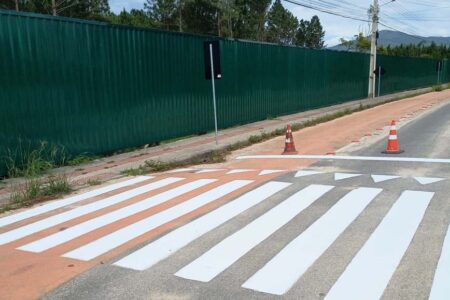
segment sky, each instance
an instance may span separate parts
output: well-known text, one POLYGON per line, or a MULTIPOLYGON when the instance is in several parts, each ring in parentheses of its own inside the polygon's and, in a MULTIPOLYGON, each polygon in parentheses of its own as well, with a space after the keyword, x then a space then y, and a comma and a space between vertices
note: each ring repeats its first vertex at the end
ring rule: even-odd
MULTIPOLYGON (((379 0, 381 5, 381 23, 385 24, 398 30, 412 35, 429 36, 450 36, 450 0, 396 0, 390 3, 390 0, 379 0)), ((368 22, 354 20, 332 15, 300 6, 282 0, 284 7, 291 11, 298 19, 309 19, 314 15, 318 15, 325 31, 325 45, 330 46, 338 44, 340 38, 350 39, 359 32, 369 34, 369 27, 368 22)), ((373 0, 293 0, 301 3, 314 6, 320 5, 324 8, 348 16, 360 19, 368 20, 367 11, 373 0)), ((109 0, 110 6, 113 12, 117 13, 124 9, 129 10, 134 8, 142 10, 145 0, 109 0)), ((391 29, 381 25, 380 30, 385 29, 391 29)))

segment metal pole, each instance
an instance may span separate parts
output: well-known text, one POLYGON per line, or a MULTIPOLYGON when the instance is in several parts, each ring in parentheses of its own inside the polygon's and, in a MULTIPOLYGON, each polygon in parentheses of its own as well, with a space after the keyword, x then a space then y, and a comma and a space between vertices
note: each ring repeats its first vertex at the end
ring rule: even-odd
POLYGON ((218 134, 217 115, 216 102, 215 83, 215 79, 213 59, 213 47, 211 43, 209 46, 210 54, 211 74, 212 87, 213 97, 214 116, 215 128, 215 133, 216 145, 218 145, 218 134))
POLYGON ((374 98, 375 96, 376 78, 374 72, 376 68, 377 45, 378 18, 379 8, 378 4, 378 0, 373 1, 372 24, 371 45, 370 60, 369 73, 369 77, 368 98, 374 98))
POLYGON ((439 86, 440 80, 440 71, 442 67, 441 62, 438 62, 438 70, 437 74, 438 73, 437 83, 439 86))
POLYGON ((378 69, 378 97, 380 97, 381 83, 381 66, 379 66, 378 69))

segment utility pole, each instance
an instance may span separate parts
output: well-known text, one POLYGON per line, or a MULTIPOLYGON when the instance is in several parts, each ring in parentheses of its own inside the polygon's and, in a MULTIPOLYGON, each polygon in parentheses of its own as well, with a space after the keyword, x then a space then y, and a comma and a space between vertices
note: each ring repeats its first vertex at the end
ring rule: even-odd
POLYGON ((378 24, 378 20, 379 10, 378 0, 373 0, 373 6, 371 10, 372 14, 372 23, 371 46, 370 58, 369 77, 368 98, 375 98, 376 77, 373 71, 376 69, 377 47, 378 24))
POLYGON ((15 9, 18 13, 19 11, 19 0, 15 0, 15 9))

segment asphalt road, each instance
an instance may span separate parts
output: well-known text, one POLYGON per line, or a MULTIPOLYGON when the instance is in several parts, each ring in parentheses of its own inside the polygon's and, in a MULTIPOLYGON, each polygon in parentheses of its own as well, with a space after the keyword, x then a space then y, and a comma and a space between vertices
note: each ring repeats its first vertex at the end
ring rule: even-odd
MULTIPOLYGON (((177 229, 156 238, 100 264, 48 294, 46 299, 306 299, 428 299, 434 282, 433 299, 450 299, 450 291, 439 284, 450 279, 447 260, 450 255, 450 249, 442 250, 445 236, 450 222, 450 164, 323 160, 309 169, 320 173, 297 177, 292 173, 282 175, 271 181, 292 183, 270 197, 196 238, 191 242, 147 268, 146 262, 158 256, 159 252, 143 251, 133 262, 131 258, 139 249, 158 242, 159 237, 176 236, 177 229), (413 177, 442 178, 435 183, 423 184, 413 177), (440 272, 435 273, 442 253, 440 272), (371 175, 382 175, 374 178, 385 181, 375 182, 371 175), (140 266, 141 270, 130 269, 130 266, 140 266), (350 174, 355 176, 336 180, 350 174), (123 266, 113 265, 118 262, 123 266)), ((450 158, 450 104, 402 127, 398 134, 404 152, 401 157, 450 158)), ((346 155, 371 156, 384 156, 385 140, 346 155)))

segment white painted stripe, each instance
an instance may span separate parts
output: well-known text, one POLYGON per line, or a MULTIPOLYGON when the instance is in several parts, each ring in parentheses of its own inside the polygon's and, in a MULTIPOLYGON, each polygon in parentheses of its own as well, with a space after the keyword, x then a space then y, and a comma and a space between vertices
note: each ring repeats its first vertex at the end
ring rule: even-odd
POLYGON ((132 185, 147 180, 151 179, 154 177, 146 176, 140 176, 131 179, 106 186, 101 188, 63 199, 56 200, 46 204, 15 214, 6 217, 0 218, 0 227, 15 223, 23 220, 61 208, 90 198, 95 197, 100 195, 114 190, 132 185))
POLYGON ((130 205, 95 218, 76 225, 69 228, 23 246, 22 246, 17 249, 33 252, 41 252, 49 249, 69 241, 97 229, 128 217, 151 208, 172 199, 216 181, 212 179, 201 179, 177 187, 151 197, 139 202, 130 205))
POLYGON ((324 172, 315 171, 301 170, 299 171, 293 176, 297 178, 298 177, 302 177, 312 175, 321 174, 324 172))
POLYGON ((225 169, 203 169, 197 172, 194 173, 200 174, 203 173, 207 173, 216 172, 224 170, 225 169))
POLYGON ((227 174, 233 174, 246 172, 255 171, 254 169, 236 169, 232 170, 226 173, 227 174))
POLYGON ((397 140, 398 139, 397 135, 389 135, 389 138, 387 139, 392 140, 397 140))
POLYGON ((368 300, 373 299, 380 299, 391 278, 413 238, 416 231, 434 194, 431 192, 409 191, 404 191, 380 224, 375 230, 365 244, 349 264, 346 269, 328 293, 325 299, 329 300, 336 299, 364 299, 368 300))
POLYGON ((214 229, 247 210, 262 202, 292 184, 280 182, 269 182, 257 188, 203 216, 171 232, 115 263, 115 265, 136 270, 144 270, 149 268, 155 264, 173 254, 177 251, 208 232, 214 229))
POLYGON ((195 171, 198 169, 188 168, 179 168, 181 169, 177 169, 167 172, 168 173, 173 173, 186 172, 195 171))
POLYGON ((258 174, 259 176, 271 174, 275 173, 284 172, 284 170, 263 170, 258 174))
POLYGON ((430 295, 429 300, 448 300, 450 293, 450 244, 450 228, 449 226, 445 237, 441 254, 436 270, 430 295))
POLYGON ((324 155, 288 155, 290 156, 282 155, 254 155, 250 156, 242 156, 235 158, 239 160, 252 159, 314 159, 337 160, 349 160, 372 161, 384 161, 407 162, 412 162, 435 163, 450 163, 450 159, 445 159, 421 158, 395 157, 385 157, 387 156, 379 157, 357 156, 346 156, 324 155))
POLYGON ((107 252, 153 229, 193 211, 232 192, 252 182, 249 180, 234 180, 234 181, 224 184, 182 203, 123 228, 81 247, 63 255, 65 257, 87 261, 107 252))
POLYGON ((344 173, 335 173, 334 178, 336 181, 345 179, 357 177, 363 175, 361 174, 344 173))
POLYGON ((331 190, 334 186, 318 185, 310 185, 287 199, 252 222, 240 230, 228 237, 191 263, 180 270, 175 275, 183 278, 205 282, 210 281, 267 238, 286 224, 301 212, 307 208, 318 199, 327 192, 331 190))
POLYGON ((1 234, 0 235, 0 245, 2 245, 17 240, 43 230, 76 218, 102 209, 122 202, 139 195, 165 186, 184 179, 182 178, 166 178, 161 180, 112 196, 98 201, 75 208, 70 210, 38 221, 1 234))
POLYGON ((242 285, 243 287, 267 293, 279 295, 285 294, 307 270, 332 244, 339 236, 358 216, 366 207, 382 190, 375 188, 359 188, 350 192, 340 200, 327 212, 307 229, 292 241, 261 269, 242 285))
POLYGON ((377 183, 394 179, 400 178, 400 176, 383 175, 371 175, 372 178, 375 183, 377 183))
POLYGON ((444 178, 425 177, 424 177, 414 177, 414 179, 420 183, 420 184, 425 185, 437 182, 444 180, 444 178))

